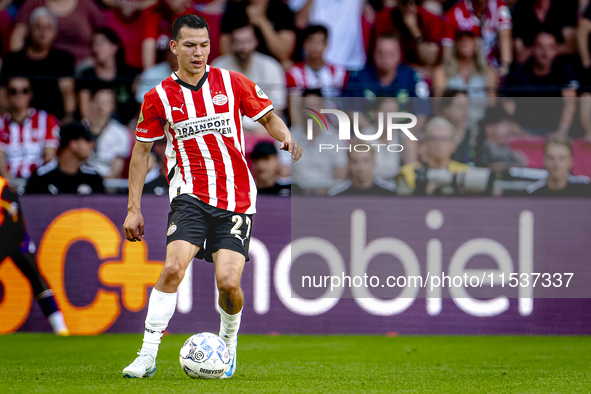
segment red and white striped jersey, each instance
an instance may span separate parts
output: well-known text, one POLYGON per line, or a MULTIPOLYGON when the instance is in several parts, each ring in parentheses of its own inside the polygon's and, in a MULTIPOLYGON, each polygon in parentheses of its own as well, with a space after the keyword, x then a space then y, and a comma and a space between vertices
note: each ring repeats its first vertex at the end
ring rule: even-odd
POLYGON ((473 33, 475 37, 482 37, 483 52, 488 62, 496 67, 500 56, 499 40, 498 35, 500 30, 512 29, 512 22, 511 13, 505 1, 506 0, 486 0, 486 8, 481 19, 478 19, 474 13, 471 0, 460 0, 447 12, 445 17, 446 31, 442 41, 443 46, 453 46, 456 34, 463 32, 469 32, 473 33))
POLYGON ((136 130, 137 141, 150 142, 166 137, 168 141, 166 152, 170 200, 181 194, 192 195, 212 206, 234 212, 251 214, 255 212, 257 190, 256 185, 247 165, 244 148, 244 134, 242 128, 242 116, 246 115, 256 121, 274 109, 272 102, 256 84, 242 74, 206 65, 206 74, 195 87, 183 81, 174 73, 145 95, 136 130))
POLYGON ((44 148, 48 147, 57 149, 59 146, 59 122, 56 117, 42 110, 38 110, 31 108, 25 120, 20 124, 12 120, 10 114, 6 113, 0 117, 0 151, 5 152, 8 170, 12 177, 16 177, 29 178, 36 169, 44 165, 44 148))
POLYGON ((314 70, 302 62, 294 65, 287 71, 287 84, 290 94, 296 93, 301 94, 306 89, 321 89, 322 93, 324 97, 340 97, 348 78, 348 73, 344 68, 339 66, 328 64, 318 70, 314 70))

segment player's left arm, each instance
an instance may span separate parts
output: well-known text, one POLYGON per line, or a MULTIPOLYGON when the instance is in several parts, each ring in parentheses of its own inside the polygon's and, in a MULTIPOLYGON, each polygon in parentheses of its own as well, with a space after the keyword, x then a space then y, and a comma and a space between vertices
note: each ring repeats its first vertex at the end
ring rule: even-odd
POLYGON ((280 149, 291 152, 292 161, 294 163, 302 157, 303 149, 297 141, 293 140, 288 128, 281 118, 272 111, 270 111, 258 120, 261 125, 263 125, 270 135, 277 140, 281 142, 280 149))

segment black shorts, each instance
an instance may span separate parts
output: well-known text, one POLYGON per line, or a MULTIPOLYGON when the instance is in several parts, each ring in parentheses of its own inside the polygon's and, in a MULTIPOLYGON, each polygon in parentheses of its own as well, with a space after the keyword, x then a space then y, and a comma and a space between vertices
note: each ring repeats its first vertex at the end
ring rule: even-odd
POLYGON ((190 195, 183 194, 174 198, 171 203, 171 210, 168 217, 167 244, 176 240, 184 240, 201 248, 195 257, 213 263, 212 254, 221 249, 228 249, 240 253, 249 261, 248 251, 252 224, 252 214, 242 214, 214 207, 190 195))

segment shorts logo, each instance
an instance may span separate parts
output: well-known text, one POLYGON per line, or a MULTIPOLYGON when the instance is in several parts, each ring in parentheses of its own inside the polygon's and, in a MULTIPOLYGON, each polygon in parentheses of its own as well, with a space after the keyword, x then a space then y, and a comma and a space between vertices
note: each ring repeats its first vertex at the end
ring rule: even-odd
POLYGON ((228 102, 228 98, 226 95, 222 94, 219 94, 215 96, 212 98, 213 104, 220 106, 225 104, 228 102))
POLYGON ((140 113, 138 119, 138 124, 142 123, 144 120, 143 111, 143 107, 140 111, 140 113))
POLYGON ((173 234, 177 229, 177 227, 173 222, 169 227, 167 232, 167 236, 169 236, 173 234))

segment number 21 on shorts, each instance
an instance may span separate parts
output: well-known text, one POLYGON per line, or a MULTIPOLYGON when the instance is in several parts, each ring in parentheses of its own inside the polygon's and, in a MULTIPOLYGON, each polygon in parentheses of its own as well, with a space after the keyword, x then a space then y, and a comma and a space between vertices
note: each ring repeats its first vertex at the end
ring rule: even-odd
POLYGON ((233 215, 232 217, 232 221, 234 225, 230 231, 230 233, 239 239, 240 239, 243 244, 245 240, 249 238, 250 233, 251 229, 251 220, 247 215, 246 219, 247 229, 246 234, 244 238, 241 237, 242 233, 240 229, 243 223, 243 219, 242 216, 238 215, 233 215))

